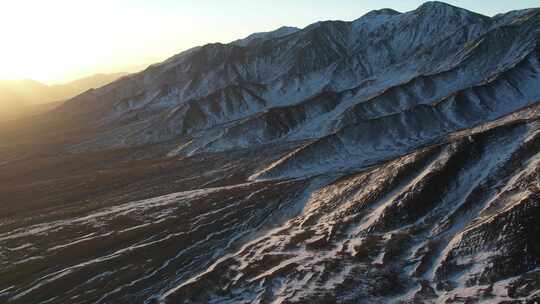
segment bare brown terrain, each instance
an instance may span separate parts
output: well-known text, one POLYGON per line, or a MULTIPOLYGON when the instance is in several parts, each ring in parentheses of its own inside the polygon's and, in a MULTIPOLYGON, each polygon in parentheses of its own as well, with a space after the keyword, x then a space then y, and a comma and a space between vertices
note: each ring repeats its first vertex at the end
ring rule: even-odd
POLYGON ((96 152, 71 154, 61 151, 63 146, 89 134, 92 130, 75 128, 74 121, 59 120, 55 121, 39 121, 31 126, 25 121, 15 121, 1 124, 1 145, 0 195, 4 203, 0 206, 0 216, 5 217, 25 217, 42 214, 52 209, 59 208, 66 210, 75 209, 79 212, 101 207, 177 192, 208 187, 215 187, 231 185, 244 181, 256 169, 287 151, 290 147, 276 147, 254 151, 246 150, 217 154, 205 154, 192 157, 168 157, 164 154, 168 143, 160 145, 96 152), (210 172, 207 174, 197 174, 200 172, 210 172), (244 161, 250 159, 249 164, 244 161))

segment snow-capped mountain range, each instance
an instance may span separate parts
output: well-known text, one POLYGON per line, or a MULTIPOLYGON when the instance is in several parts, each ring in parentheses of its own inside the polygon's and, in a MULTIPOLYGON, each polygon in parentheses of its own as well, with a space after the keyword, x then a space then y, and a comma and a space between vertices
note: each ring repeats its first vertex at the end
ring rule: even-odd
MULTIPOLYGON (((63 217, 54 212, 34 220, 0 222, 0 257, 7 279, 0 279, 0 299, 20 304, 30 299, 52 302, 71 299, 72 303, 533 303, 540 299, 540 247, 536 237, 540 230, 540 9, 533 8, 489 17, 440 2, 427 2, 413 11, 402 13, 387 8, 371 12, 351 22, 323 21, 301 28, 284 27, 269 33, 257 33, 228 44, 212 44, 196 47, 98 89, 85 92, 48 114, 52 117, 69 117, 88 130, 61 146, 65 155, 102 155, 116 151, 137 151, 129 156, 159 171, 146 180, 153 195, 134 196, 143 190, 131 186, 99 199, 113 202, 63 217), (171 163, 177 164, 182 179, 163 181, 154 175, 168 176, 171 163), (70 249, 73 244, 90 248, 88 253, 70 249), (42 272, 18 272, 22 264, 42 272), (38 267, 47 261, 56 261, 57 267, 38 267), (56 286, 58 295, 46 290, 46 286, 56 286), (71 262, 60 262, 58 253, 71 262), (91 251, 96 245, 104 251, 91 251)), ((107 159, 99 172, 104 175, 122 157, 107 159)))
POLYGON ((419 126, 394 124, 397 116, 411 117, 422 116, 426 124, 435 119, 440 125, 431 127, 435 136, 501 116, 537 100, 540 96, 536 76, 527 72, 539 69, 536 53, 538 34, 537 10, 530 10, 500 15, 490 18, 438 2, 428 2, 412 12, 402 13, 387 9, 372 12, 352 22, 330 21, 316 23, 301 30, 285 27, 269 33, 260 33, 230 44, 211 44, 193 49, 105 87, 88 92, 70 101, 61 109, 72 115, 79 112, 93 122, 97 121, 107 131, 73 148, 77 150, 98 150, 133 146, 175 140, 179 145, 171 153, 190 154, 201 152, 212 152, 284 141, 318 139, 368 123, 379 121, 391 128, 390 132, 418 132, 419 126), (507 98, 518 93, 520 103, 499 103, 497 97, 507 98), (476 104, 468 103, 463 106, 476 108, 462 109, 458 103, 464 98, 474 98, 476 104), (516 88, 513 84, 512 77, 527 77, 516 88), (487 100, 483 97, 490 91, 497 91, 496 97, 487 100), (484 111, 467 117, 455 112, 484 111))

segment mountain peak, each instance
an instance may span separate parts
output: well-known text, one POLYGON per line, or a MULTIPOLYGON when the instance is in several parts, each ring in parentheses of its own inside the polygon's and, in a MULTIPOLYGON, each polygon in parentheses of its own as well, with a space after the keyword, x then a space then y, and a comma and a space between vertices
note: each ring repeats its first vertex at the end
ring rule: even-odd
POLYGON ((465 9, 448 4, 444 2, 438 1, 428 1, 419 6, 416 11, 423 12, 445 13, 451 12, 458 13, 467 12, 472 14, 476 14, 465 9))
POLYGON ((446 18, 457 17, 463 19, 462 21, 468 20, 474 22, 485 21, 491 18, 481 14, 470 11, 466 9, 454 6, 443 2, 437 1, 429 1, 424 3, 416 9, 413 13, 440 18, 446 18))
POLYGON ((362 17, 367 17, 386 16, 392 16, 401 14, 401 13, 395 10, 388 8, 382 8, 384 9, 374 10, 369 12, 362 17))
POLYGON ((245 38, 234 41, 233 43, 240 46, 245 46, 249 44, 251 42, 258 39, 268 39, 279 38, 296 32, 301 30, 295 27, 285 26, 283 26, 275 30, 267 32, 261 32, 252 34, 245 38))
POLYGON ((456 7, 451 5, 444 2, 438 1, 426 1, 428 2, 424 2, 419 8, 430 9, 435 9, 433 8, 441 9, 439 8, 454 9, 460 9, 456 7))
POLYGON ((371 24, 371 26, 375 26, 378 24, 386 22, 388 19, 401 14, 401 13, 395 10, 387 8, 376 10, 371 11, 359 18, 353 21, 353 27, 357 28, 360 27, 364 27, 368 24, 371 24))
POLYGON ((284 32, 294 32, 299 30, 298 28, 289 26, 283 26, 274 31, 275 32, 283 33, 284 32))

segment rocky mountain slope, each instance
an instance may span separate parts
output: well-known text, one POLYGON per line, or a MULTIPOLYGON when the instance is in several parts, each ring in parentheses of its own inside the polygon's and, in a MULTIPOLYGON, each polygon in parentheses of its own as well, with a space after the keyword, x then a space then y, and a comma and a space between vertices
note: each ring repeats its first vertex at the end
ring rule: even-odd
POLYGON ((36 122, 36 128, 0 133, 2 137, 18 144, 0 146, 0 194, 7 201, 0 206, 0 300, 9 303, 313 303, 533 303, 540 300, 540 192, 540 8, 487 17, 439 2, 427 2, 414 11, 403 13, 388 9, 373 11, 352 22, 324 21, 300 29, 284 27, 270 33, 258 33, 226 45, 214 44, 193 48, 140 72, 77 96, 36 122), (62 120, 63 134, 46 132, 62 120))

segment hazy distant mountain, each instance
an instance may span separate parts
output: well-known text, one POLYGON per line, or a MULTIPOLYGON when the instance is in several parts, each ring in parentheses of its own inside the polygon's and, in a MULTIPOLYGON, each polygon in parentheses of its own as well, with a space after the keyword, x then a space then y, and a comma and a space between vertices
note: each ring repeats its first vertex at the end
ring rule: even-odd
POLYGON ((27 79, 23 80, 0 80, 0 119, 13 118, 19 117, 26 114, 36 114, 50 108, 47 106, 41 106, 37 107, 33 105, 58 104, 59 101, 66 100, 84 92, 92 88, 98 88, 128 74, 126 73, 114 73, 112 74, 98 74, 87 77, 63 84, 49 86, 36 81, 27 79))
POLYGON ((0 101, 7 103, 38 104, 67 99, 75 96, 91 88, 97 88, 109 83, 123 76, 127 75, 127 73, 115 73, 111 74, 98 74, 76 80, 68 83, 57 85, 53 85, 49 86, 33 80, 0 80, 0 101))
POLYGON ((28 80, 0 80, 0 104, 8 104, 12 105, 21 104, 21 105, 34 103, 49 102, 51 101, 51 92, 49 87, 36 81, 26 79, 28 80))
POLYGON ((540 8, 488 17, 440 2, 427 2, 413 11, 402 13, 389 9, 373 11, 352 22, 324 21, 300 29, 286 28, 256 35, 228 44, 211 44, 191 49, 139 72, 74 97, 23 131, 0 129, 0 303, 529 303, 540 301, 540 33, 540 8))
POLYGON ((48 86, 51 92, 62 98, 56 98, 56 100, 62 99, 60 100, 65 100, 67 95, 69 99, 70 98, 90 89, 94 88, 98 88, 110 83, 128 74, 129 73, 119 73, 105 74, 97 74, 87 77, 72 81, 68 83, 58 85, 48 86))

